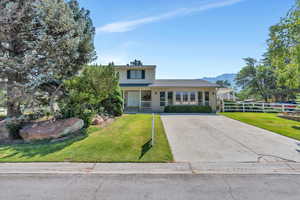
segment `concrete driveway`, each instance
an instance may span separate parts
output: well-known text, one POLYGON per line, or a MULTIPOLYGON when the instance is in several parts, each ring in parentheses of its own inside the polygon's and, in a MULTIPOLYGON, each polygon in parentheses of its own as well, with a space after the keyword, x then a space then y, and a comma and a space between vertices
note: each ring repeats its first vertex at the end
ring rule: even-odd
POLYGON ((300 142, 247 124, 218 115, 209 114, 197 115, 164 114, 161 116, 165 129, 174 157, 176 161, 181 162, 300 162, 300 142))

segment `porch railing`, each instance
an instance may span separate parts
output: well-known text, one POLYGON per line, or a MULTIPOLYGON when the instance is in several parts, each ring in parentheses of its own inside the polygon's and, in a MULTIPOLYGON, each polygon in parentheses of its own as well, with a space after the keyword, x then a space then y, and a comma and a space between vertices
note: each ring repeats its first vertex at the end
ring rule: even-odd
POLYGON ((151 109, 152 107, 152 101, 141 101, 141 108, 143 108, 148 109, 146 108, 151 109))

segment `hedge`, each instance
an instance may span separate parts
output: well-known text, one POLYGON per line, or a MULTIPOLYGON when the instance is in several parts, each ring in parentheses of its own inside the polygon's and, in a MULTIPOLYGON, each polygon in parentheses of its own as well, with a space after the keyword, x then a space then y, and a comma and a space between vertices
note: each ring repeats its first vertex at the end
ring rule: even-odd
POLYGON ((182 105, 178 106, 166 106, 164 112, 169 113, 211 113, 212 111, 211 107, 209 106, 204 106, 188 105, 182 105))

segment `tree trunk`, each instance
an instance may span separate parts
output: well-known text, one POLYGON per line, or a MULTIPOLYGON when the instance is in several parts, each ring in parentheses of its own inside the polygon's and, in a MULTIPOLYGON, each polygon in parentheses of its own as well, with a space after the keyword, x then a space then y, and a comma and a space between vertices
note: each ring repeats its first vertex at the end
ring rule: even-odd
POLYGON ((10 117, 17 117, 21 115, 22 114, 20 106, 20 102, 19 101, 16 93, 16 89, 14 83, 14 81, 9 78, 7 82, 7 116, 10 117))

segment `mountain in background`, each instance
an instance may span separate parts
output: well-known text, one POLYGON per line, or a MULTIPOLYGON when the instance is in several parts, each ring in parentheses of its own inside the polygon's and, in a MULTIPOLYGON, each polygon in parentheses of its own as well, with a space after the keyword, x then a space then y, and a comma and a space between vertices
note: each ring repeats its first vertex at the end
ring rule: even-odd
POLYGON ((237 74, 232 73, 230 74, 224 74, 214 77, 207 77, 201 78, 204 80, 215 83, 216 81, 221 80, 227 80, 231 85, 231 87, 235 88, 236 86, 235 79, 237 74))

